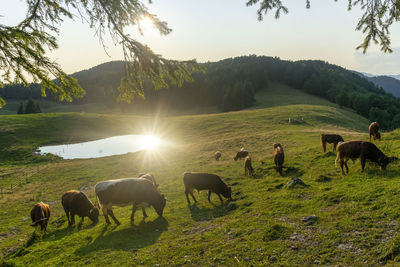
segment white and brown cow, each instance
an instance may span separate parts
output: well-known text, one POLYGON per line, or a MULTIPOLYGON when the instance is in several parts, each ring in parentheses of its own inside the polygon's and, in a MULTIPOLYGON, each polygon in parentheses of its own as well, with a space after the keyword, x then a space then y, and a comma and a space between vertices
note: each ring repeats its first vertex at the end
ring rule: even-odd
MULTIPOLYGON (((103 212, 107 224, 111 224, 107 214, 109 214, 116 224, 121 224, 115 217, 112 210, 112 206, 123 206, 132 205, 131 223, 133 224, 135 211, 139 208, 143 208, 153 206, 158 215, 161 216, 166 203, 166 199, 163 194, 160 194, 155 185, 147 179, 143 178, 124 178, 120 179, 110 180, 98 183, 95 187, 95 192, 99 202, 103 207, 103 212)), ((148 215, 144 212, 145 217, 148 215)))

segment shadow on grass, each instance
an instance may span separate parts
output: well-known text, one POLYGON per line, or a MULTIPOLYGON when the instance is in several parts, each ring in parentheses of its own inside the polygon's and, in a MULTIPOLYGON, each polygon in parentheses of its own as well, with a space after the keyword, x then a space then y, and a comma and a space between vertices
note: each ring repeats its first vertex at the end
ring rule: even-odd
POLYGON ((283 177, 294 177, 298 178, 302 176, 305 173, 304 170, 301 169, 296 167, 287 167, 285 171, 285 167, 283 170, 283 177))
POLYGON ((158 217, 156 220, 148 222, 142 220, 138 225, 120 230, 111 232, 105 236, 105 234, 110 227, 114 227, 110 230, 114 230, 118 227, 105 225, 98 237, 92 242, 89 239, 89 244, 76 250, 75 255, 82 256, 95 251, 107 249, 128 251, 135 250, 154 244, 158 239, 162 233, 168 229, 168 221, 162 217, 158 217))
MULTIPOLYGON (((224 203, 218 206, 212 203, 213 207, 214 208, 204 207, 199 207, 197 206, 197 202, 193 204, 188 206, 190 210, 192 219, 196 221, 206 221, 221 217, 227 215, 230 210, 230 201, 225 201, 224 203)), ((220 203, 219 200, 218 203, 220 203)))

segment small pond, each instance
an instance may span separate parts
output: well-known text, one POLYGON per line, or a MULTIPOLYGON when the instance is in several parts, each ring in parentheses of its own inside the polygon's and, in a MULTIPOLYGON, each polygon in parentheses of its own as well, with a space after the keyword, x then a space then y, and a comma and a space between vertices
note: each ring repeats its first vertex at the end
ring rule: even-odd
POLYGON ((125 135, 121 136, 116 136, 94 141, 72 144, 48 146, 39 147, 37 152, 42 155, 49 153, 56 155, 64 159, 82 159, 104 157, 108 156, 125 154, 131 152, 135 152, 143 150, 150 150, 155 148, 160 144, 160 140, 157 137, 149 135, 125 135))

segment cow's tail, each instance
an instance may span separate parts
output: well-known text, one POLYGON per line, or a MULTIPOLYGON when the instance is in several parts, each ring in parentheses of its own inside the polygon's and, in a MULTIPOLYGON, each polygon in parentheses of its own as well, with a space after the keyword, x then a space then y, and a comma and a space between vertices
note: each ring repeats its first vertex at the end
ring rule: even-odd
POLYGON ((95 192, 97 204, 96 205, 99 210, 101 209, 101 205, 99 199, 99 198, 96 191, 95 192))
POLYGON ((335 167, 337 167, 337 165, 340 159, 339 152, 338 150, 337 155, 337 156, 335 160, 335 167))

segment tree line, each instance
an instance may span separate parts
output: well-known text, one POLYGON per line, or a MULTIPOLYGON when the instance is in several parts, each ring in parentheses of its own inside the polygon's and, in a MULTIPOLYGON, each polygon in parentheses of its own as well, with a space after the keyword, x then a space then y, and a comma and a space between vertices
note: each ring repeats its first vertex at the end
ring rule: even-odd
MULTIPOLYGON (((324 98, 341 106, 353 109, 359 114, 373 121, 378 121, 383 129, 392 129, 400 127, 400 99, 394 97, 359 75, 343 68, 323 61, 313 60, 287 61, 275 57, 257 56, 253 55, 226 59, 216 62, 208 62, 202 64, 206 71, 193 74, 194 82, 184 82, 182 87, 171 85, 167 88, 160 90, 154 90, 150 81, 144 81, 144 99, 136 98, 129 104, 116 101, 119 94, 118 88, 120 81, 124 74, 124 64, 121 60, 102 64, 91 69, 72 74, 86 91, 84 98, 74 100, 73 104, 96 103, 105 107, 119 106, 126 112, 152 112, 161 106, 172 109, 183 109, 201 107, 216 106, 222 111, 240 110, 252 106, 255 102, 256 93, 263 90, 274 90, 267 86, 272 82, 280 82, 307 93, 324 98)), ((33 84, 27 88, 23 88, 19 85, 9 85, 0 90, 0 95, 7 99, 25 99, 29 97, 36 99, 41 97, 40 85, 33 84)), ((50 96, 50 100, 55 100, 58 96, 50 96)))

